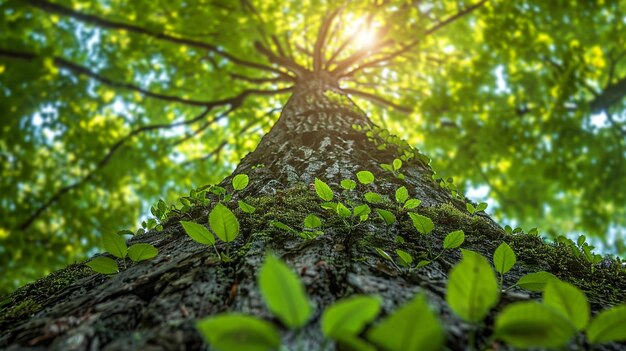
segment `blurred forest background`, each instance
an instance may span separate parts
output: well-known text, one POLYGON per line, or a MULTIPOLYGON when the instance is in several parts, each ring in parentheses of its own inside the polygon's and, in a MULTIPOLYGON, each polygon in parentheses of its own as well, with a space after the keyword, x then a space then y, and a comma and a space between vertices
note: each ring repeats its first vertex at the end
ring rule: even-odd
POLYGON ((0 0, 0 295, 55 270, 98 252, 102 233, 155 227, 149 208, 161 199, 170 206, 192 189, 221 180, 255 146, 277 118, 287 97, 288 78, 259 52, 259 45, 282 50, 300 64, 308 65, 323 16, 340 7, 337 24, 329 30, 330 52, 341 48, 348 53, 376 51, 368 60, 356 64, 340 83, 376 123, 410 142, 432 158, 431 164, 446 186, 455 187, 473 201, 488 201, 488 212, 505 225, 537 230, 544 238, 588 236, 603 253, 626 254, 626 1, 612 0, 442 0, 371 0, 367 1, 279 0, 105 0, 0 0))

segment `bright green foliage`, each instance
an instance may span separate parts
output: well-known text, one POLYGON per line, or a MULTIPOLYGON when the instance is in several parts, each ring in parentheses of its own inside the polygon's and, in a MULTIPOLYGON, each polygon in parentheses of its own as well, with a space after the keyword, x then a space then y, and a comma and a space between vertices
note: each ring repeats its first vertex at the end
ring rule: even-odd
POLYGON ((395 171, 399 170, 402 166, 402 161, 399 159, 394 159, 392 164, 393 168, 394 172, 395 171))
POLYGON ((376 209, 377 212, 380 218, 384 221, 386 225, 390 225, 396 222, 397 219, 393 213, 389 211, 381 209, 376 209))
POLYGON ((393 260, 389 254, 385 251, 379 248, 375 248, 376 252, 383 258, 392 262, 393 262, 393 260))
POLYGON ((295 273, 284 263, 273 255, 268 255, 260 270, 258 277, 258 284, 262 295, 270 311, 282 321, 286 325, 291 328, 298 328, 303 326, 309 319, 313 311, 309 303, 303 286, 295 273))
POLYGON ((434 229, 434 225, 431 219, 427 217, 414 213, 409 213, 409 215, 415 228, 419 233, 424 234, 428 234, 434 229))
POLYGON ((358 171, 356 175, 359 182, 363 184, 368 184, 372 183, 375 179, 374 175, 369 171, 358 171))
POLYGON ((408 210, 417 208, 421 203, 421 200, 417 199, 408 199, 404 204, 403 208, 408 210))
POLYGON ((190 238, 202 244, 209 245, 215 245, 215 240, 214 235, 203 225, 192 222, 184 221, 180 221, 180 223, 187 234, 190 238))
POLYGON ((354 190, 356 187, 356 182, 350 179, 344 179, 346 180, 342 180, 340 184, 345 190, 354 190))
POLYGON ((507 243, 502 242, 495 251, 493 257, 494 266, 497 272, 501 275, 506 273, 514 266, 517 261, 515 253, 507 243))
POLYGON ((404 202, 408 200, 409 195, 408 191, 406 187, 402 186, 396 190, 395 197, 396 201, 401 204, 406 203, 404 202))
POLYGON ((126 257, 127 251, 127 247, 125 239, 121 235, 109 233, 105 233, 103 236, 103 245, 105 250, 114 256, 122 259, 126 257))
POLYGON ((229 313, 212 316, 202 319, 196 323, 196 327, 200 333, 209 344, 221 351, 265 351, 276 350, 280 345, 280 336, 273 325, 256 317, 240 314, 229 313))
POLYGON ((317 194, 323 201, 332 201, 333 197, 333 192, 327 184, 321 180, 317 178, 315 178, 314 186, 317 194))
POLYGON ((566 317, 550 306, 544 305, 534 301, 528 301, 511 304, 507 306, 497 317, 495 323, 495 333, 498 338, 513 346, 526 348, 533 347, 541 347, 556 348, 564 346, 576 333, 574 326, 566 319, 566 317))
POLYGON ((479 203, 476 208, 476 212, 480 212, 486 210, 488 206, 488 204, 483 202, 484 203, 479 203))
POLYGON ((379 313, 381 302, 380 298, 375 296, 367 296, 357 295, 339 301, 325 309, 322 315, 321 326, 323 332, 325 336, 335 339, 341 338, 346 336, 359 334, 367 324, 373 321, 379 313))
POLYGON ((241 200, 238 201, 238 206, 243 212, 251 214, 255 212, 256 210, 257 209, 253 206, 241 200))
POLYGON ((626 325, 626 305, 619 305, 601 312, 594 318, 587 329, 587 337, 592 344, 600 344, 615 341, 626 341, 626 328, 623 327, 626 325))
POLYGON ((435 313, 431 311, 427 303, 425 295, 419 294, 413 300, 396 310, 392 314, 370 330, 367 334, 367 339, 378 345, 383 349, 389 351, 431 351, 440 350, 443 344, 444 338, 443 329, 435 313))
POLYGON ((249 183, 249 179, 248 175, 244 174, 239 174, 235 176, 234 176, 232 180, 232 185, 235 191, 236 190, 241 190, 245 189, 248 185, 249 183))
POLYGON ((355 217, 359 217, 361 221, 365 221, 368 217, 371 212, 371 211, 370 207, 366 204, 356 206, 353 211, 355 217))
POLYGON ((527 274, 521 277, 516 284, 518 286, 522 288, 527 290, 539 292, 543 291, 547 283, 552 280, 559 279, 551 273, 543 271, 539 271, 541 272, 536 272, 527 274))
POLYGON ((153 245, 144 243, 132 244, 128 249, 128 256, 132 261, 137 262, 154 258, 158 254, 158 250, 153 245))
POLYGON ((87 267, 88 266, 96 272, 104 274, 116 274, 119 270, 116 261, 110 258, 101 256, 93 259, 86 263, 87 267))
POLYGON ((400 260, 400 264, 404 267, 409 267, 413 261, 413 257, 407 252, 400 249, 396 249, 396 253, 398 256, 400 260))
POLYGON ((310 214, 305 217, 304 223, 304 227, 314 229, 320 227, 322 224, 322 220, 318 217, 316 215, 310 214))
POLYGON ((346 207, 346 206, 339 202, 336 207, 336 211, 339 216, 343 218, 347 218, 351 216, 352 214, 351 210, 346 207))
POLYGON ((573 285, 556 279, 552 279, 547 284, 544 290, 543 295, 544 304, 551 307, 560 312, 570 321, 577 330, 583 330, 589 321, 590 309, 589 304, 585 295, 582 291, 573 285))
POLYGON ((211 211, 209 214, 209 224, 216 236, 225 242, 232 242, 238 235, 240 230, 238 221, 234 214, 224 205, 222 203, 218 203, 211 211))
POLYGON ((378 204, 384 202, 383 198, 380 194, 373 192, 366 192, 364 195, 365 200, 370 203, 374 204, 378 204))
POLYGON ((462 245, 463 241, 464 243, 465 237, 464 232, 461 230, 456 230, 457 231, 455 231, 448 233, 444 239, 443 248, 446 249, 452 249, 457 248, 462 245))
POLYGON ((496 279, 492 268, 487 259, 475 252, 467 250, 462 250, 463 254, 462 260, 450 271, 447 291, 446 300, 453 311, 463 319, 471 323, 476 323, 481 322, 491 308, 498 302, 500 293, 496 279))

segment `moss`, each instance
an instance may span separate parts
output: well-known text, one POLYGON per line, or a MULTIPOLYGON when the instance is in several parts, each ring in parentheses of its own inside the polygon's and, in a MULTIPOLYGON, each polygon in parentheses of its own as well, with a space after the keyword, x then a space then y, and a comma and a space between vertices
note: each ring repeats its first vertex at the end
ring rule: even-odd
POLYGON ((29 298, 22 301, 16 304, 11 305, 0 313, 0 325, 3 325, 12 321, 21 319, 39 311, 43 307, 37 303, 33 300, 29 298))

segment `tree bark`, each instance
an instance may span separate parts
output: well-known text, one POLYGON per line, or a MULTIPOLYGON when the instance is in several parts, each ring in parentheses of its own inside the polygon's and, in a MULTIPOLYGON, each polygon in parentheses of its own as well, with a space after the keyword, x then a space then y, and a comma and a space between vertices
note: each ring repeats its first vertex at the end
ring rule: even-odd
MULTIPOLYGON (((379 166, 399 158, 400 147, 393 142, 376 145, 362 128, 372 127, 372 122, 340 89, 331 77, 322 73, 313 75, 298 83, 280 118, 254 151, 243 159, 233 174, 249 174, 251 184, 243 191, 233 192, 228 178, 221 183, 236 199, 243 199, 258 208, 253 215, 243 213, 229 203, 241 223, 242 233, 232 245, 233 262, 220 263, 212 248, 194 242, 184 232, 178 220, 193 220, 204 225, 213 204, 168 219, 162 232, 152 231, 132 239, 130 243, 147 242, 159 247, 157 258, 132 265, 111 278, 93 272, 81 265, 74 265, 19 290, 3 301, 0 316, 0 348, 11 350, 31 349, 72 350, 194 350, 206 347, 193 325, 196 319, 226 311, 241 311, 279 323, 265 307, 256 283, 256 275, 268 250, 280 257, 300 275, 316 311, 312 320, 299 334, 282 328, 283 342, 290 350, 335 350, 335 344, 324 341, 319 326, 319 317, 324 308, 341 298, 357 293, 380 295, 383 300, 383 314, 389 313, 422 290, 446 327, 447 347, 452 350, 465 350, 469 326, 458 319, 444 301, 448 271, 461 258, 458 250, 446 251, 436 262, 411 272, 400 272, 379 256, 374 248, 378 247, 391 253, 399 247, 417 257, 428 247, 440 247, 444 237, 450 231, 462 229, 466 235, 465 248, 477 251, 488 257, 503 240, 509 242, 518 254, 519 263, 505 278, 505 286, 511 285, 524 273, 547 270, 584 288, 595 311, 623 301, 626 277, 622 268, 608 263, 592 272, 579 257, 564 254, 564 248, 546 244, 534 236, 508 235, 486 215, 468 215, 464 202, 434 181, 432 169, 418 157, 405 162, 401 170, 406 176, 403 181, 379 166), (319 207, 320 202, 310 186, 316 177, 325 181, 341 196, 339 184, 342 179, 356 179, 355 173, 362 170, 372 171, 377 179, 374 185, 359 185, 359 192, 372 191, 393 196, 397 187, 406 186, 411 196, 423 200, 417 211, 433 219, 436 228, 430 236, 419 235, 412 227, 406 214, 385 203, 374 207, 394 209, 399 220, 388 231, 383 223, 372 219, 356 230, 348 231, 319 207), (272 227, 269 221, 278 220, 298 228, 308 212, 326 218, 323 234, 310 242, 272 227), (406 240, 402 246, 394 241, 399 234, 406 240)), ((510 302, 538 297, 519 289, 504 293, 497 311, 510 302)), ((491 332, 492 315, 477 336, 478 344, 484 343, 491 332)), ((616 350, 625 346, 610 345, 599 349, 616 350)))

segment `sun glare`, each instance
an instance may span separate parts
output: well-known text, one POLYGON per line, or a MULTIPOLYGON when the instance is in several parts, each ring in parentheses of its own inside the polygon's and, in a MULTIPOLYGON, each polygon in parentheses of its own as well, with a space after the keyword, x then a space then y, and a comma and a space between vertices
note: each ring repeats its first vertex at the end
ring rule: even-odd
POLYGON ((356 35, 355 40, 356 45, 360 48, 366 48, 373 45, 373 44, 376 40, 376 33, 374 29, 372 28, 361 28, 356 35))

